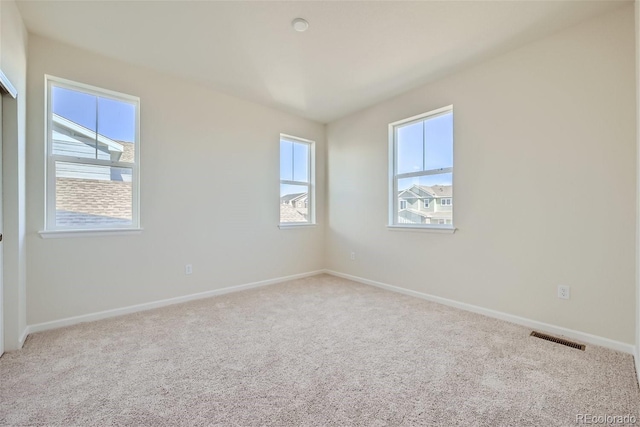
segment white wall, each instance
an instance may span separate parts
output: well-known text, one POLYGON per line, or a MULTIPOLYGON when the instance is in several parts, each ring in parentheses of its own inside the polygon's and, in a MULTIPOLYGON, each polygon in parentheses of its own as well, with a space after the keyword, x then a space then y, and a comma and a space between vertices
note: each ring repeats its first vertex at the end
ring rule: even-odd
POLYGON ((28 102, 27 192, 28 288, 28 324, 33 324, 110 309, 321 269, 324 265, 325 126, 320 124, 212 91, 204 87, 86 52, 32 34, 29 41, 28 102), (38 234, 44 223, 44 73, 138 96, 141 100, 141 220, 144 230, 141 235, 91 238, 41 239, 38 234), (279 136, 281 132, 317 141, 318 224, 315 228, 279 230, 279 136), (184 265, 193 263, 193 276, 184 276, 184 265))
POLYGON ((0 67, 18 91, 18 96, 15 100, 7 96, 2 98, 2 133, 2 173, 4 237, 3 242, 4 325, 5 350, 12 350, 20 347, 26 327, 26 296, 25 191, 26 112, 27 33, 14 1, 0 1, 0 67))
POLYGON ((636 114, 634 72, 635 62, 633 5, 600 17, 329 124, 327 131, 329 225, 327 231, 327 267, 336 271, 503 312, 628 343, 635 343, 636 114), (454 235, 387 230, 388 170, 388 123, 448 105, 454 104, 455 165, 454 216, 458 230, 454 235), (556 285, 571 285, 572 297, 569 301, 556 298, 556 285), (348 259, 351 249, 358 255, 355 261, 348 259))

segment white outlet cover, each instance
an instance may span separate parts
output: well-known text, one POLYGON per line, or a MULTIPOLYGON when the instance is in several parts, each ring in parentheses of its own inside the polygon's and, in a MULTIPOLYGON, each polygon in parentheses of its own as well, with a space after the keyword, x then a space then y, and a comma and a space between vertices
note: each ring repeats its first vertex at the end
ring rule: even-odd
POLYGON ((565 286, 562 285, 558 286, 558 298, 565 299, 570 299, 570 288, 569 286, 565 286))

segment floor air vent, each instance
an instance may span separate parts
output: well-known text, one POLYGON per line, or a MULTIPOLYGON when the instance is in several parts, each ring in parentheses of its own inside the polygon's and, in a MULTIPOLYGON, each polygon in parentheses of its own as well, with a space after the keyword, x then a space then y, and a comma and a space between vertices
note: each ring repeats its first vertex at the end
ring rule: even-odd
POLYGON ((586 347, 585 345, 552 336, 543 333, 532 331, 530 335, 531 336, 549 341, 580 350, 584 351, 586 347))

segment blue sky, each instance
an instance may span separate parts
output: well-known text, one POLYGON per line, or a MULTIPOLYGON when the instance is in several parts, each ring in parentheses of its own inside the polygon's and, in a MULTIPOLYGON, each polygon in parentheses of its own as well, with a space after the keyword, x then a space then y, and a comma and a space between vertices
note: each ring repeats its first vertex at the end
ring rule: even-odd
POLYGON ((136 126, 135 122, 136 118, 135 105, 113 100, 54 86, 52 90, 52 108, 54 113, 66 118, 112 139, 121 141, 134 142, 136 126))
MULTIPOLYGON (((296 143, 286 140, 280 140, 280 179, 284 180, 304 182, 308 182, 309 178, 308 163, 309 149, 309 145, 305 143, 296 143)), ((281 184, 280 195, 293 194, 307 192, 307 187, 281 184)))
MULTIPOLYGON (((453 113, 447 113, 428 120, 410 124, 397 128, 397 169, 399 174, 453 167, 453 113)), ((399 180, 398 185, 400 190, 407 188, 414 184, 427 185, 452 185, 452 174, 448 173, 399 180)))

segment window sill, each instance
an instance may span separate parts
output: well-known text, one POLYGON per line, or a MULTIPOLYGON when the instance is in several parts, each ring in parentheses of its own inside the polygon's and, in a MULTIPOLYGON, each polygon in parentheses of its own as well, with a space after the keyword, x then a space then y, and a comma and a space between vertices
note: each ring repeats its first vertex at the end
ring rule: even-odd
POLYGON ((282 223, 277 226, 281 229, 288 229, 307 228, 311 228, 316 227, 317 224, 313 223, 288 223, 282 224, 282 223))
POLYGON ((143 228, 133 228, 119 229, 115 228, 113 229, 98 229, 76 230, 62 230, 40 231, 38 232, 42 239, 57 238, 65 238, 88 237, 118 236, 142 234, 143 228))
POLYGON ((392 231, 413 231, 433 233, 448 234, 453 234, 458 229, 452 226, 417 226, 395 225, 387 225, 387 228, 392 231))

